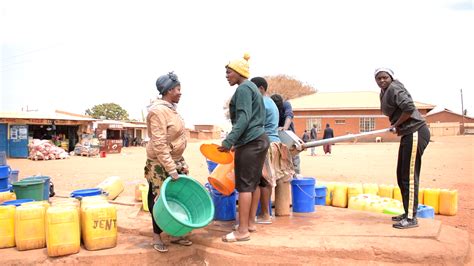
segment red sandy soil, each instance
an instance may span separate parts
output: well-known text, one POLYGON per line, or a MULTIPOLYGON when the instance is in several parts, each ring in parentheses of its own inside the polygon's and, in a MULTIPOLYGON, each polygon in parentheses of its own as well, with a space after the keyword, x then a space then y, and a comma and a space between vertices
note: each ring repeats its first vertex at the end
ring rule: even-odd
MULTIPOLYGON (((69 159, 48 161, 33 161, 26 159, 8 159, 8 164, 14 169, 20 170, 20 178, 37 174, 47 175, 51 177, 58 195, 66 196, 74 190, 94 187, 109 176, 119 176, 124 180, 125 189, 121 196, 134 196, 135 184, 144 182, 143 169, 146 157, 145 148, 139 147, 130 147, 123 149, 121 154, 107 154, 107 158, 73 156, 69 159)), ((444 224, 465 230, 469 233, 471 244, 474 243, 474 227, 473 222, 474 196, 473 190, 474 186, 473 170, 474 152, 474 136, 455 136, 451 137, 432 137, 432 141, 427 148, 423 157, 420 188, 436 188, 457 189, 459 194, 458 209, 457 215, 453 216, 436 215, 435 219, 440 221, 444 224)), ((339 143, 333 146, 333 154, 323 156, 322 147, 317 147, 317 156, 310 156, 308 150, 301 153, 301 166, 303 175, 314 177, 319 181, 336 181, 387 184, 396 184, 396 178, 395 174, 398 148, 398 143, 339 143)), ((207 181, 207 166, 204 158, 198 150, 201 143, 219 143, 219 140, 200 141, 190 140, 185 155, 191 171, 190 175, 203 183, 207 181)))

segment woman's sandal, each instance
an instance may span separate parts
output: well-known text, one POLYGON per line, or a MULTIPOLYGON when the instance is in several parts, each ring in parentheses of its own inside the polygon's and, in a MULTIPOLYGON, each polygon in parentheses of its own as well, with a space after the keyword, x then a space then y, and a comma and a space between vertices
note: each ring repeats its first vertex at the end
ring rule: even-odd
POLYGON ((193 244, 192 241, 189 240, 184 238, 180 238, 172 240, 171 239, 170 243, 176 244, 184 246, 191 246, 193 244))
POLYGON ((163 253, 168 252, 168 250, 167 246, 163 243, 158 243, 158 242, 153 244, 153 248, 159 252, 163 253))
POLYGON ((222 237, 222 241, 225 242, 233 242, 246 241, 250 240, 250 236, 248 236, 241 238, 236 238, 235 233, 236 232, 232 232, 222 237))

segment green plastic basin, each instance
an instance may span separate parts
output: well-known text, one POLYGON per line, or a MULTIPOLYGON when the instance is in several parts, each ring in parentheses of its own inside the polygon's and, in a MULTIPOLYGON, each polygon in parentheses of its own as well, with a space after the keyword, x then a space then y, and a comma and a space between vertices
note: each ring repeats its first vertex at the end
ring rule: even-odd
POLYGON ((153 208, 153 215, 157 223, 163 231, 172 236, 182 236, 194 229, 205 227, 213 220, 214 214, 214 206, 211 197, 205 188, 198 182, 192 178, 181 174, 179 179, 174 181, 169 177, 164 182, 160 190, 160 195, 153 208))

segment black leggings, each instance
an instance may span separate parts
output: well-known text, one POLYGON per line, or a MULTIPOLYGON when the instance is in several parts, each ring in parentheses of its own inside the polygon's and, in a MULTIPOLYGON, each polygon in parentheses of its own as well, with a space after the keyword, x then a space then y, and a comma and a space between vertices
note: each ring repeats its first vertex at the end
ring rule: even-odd
POLYGON ((402 136, 399 148, 397 170, 397 180, 401 193, 405 213, 409 219, 415 218, 417 213, 418 201, 419 182, 422 159, 422 155, 430 140, 430 132, 426 125, 424 125, 415 133, 402 136))
POLYGON ((153 214, 153 209, 155 202, 154 200, 155 196, 153 195, 152 188, 152 183, 149 183, 148 196, 147 195, 148 201, 148 208, 152 218, 153 230, 154 233, 156 234, 160 234, 163 232, 161 228, 157 224, 153 214))

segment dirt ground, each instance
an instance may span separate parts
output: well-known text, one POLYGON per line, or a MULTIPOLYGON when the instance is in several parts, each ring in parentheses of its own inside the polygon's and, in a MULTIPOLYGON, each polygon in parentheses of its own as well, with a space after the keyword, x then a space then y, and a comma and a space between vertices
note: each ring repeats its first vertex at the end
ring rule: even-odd
MULTIPOLYGON (((146 157, 144 147, 130 147, 123 149, 121 154, 107 154, 107 158, 73 156, 69 159, 49 161, 33 161, 26 159, 8 159, 7 163, 14 169, 19 169, 21 178, 37 174, 47 175, 51 177, 58 195, 67 195, 74 190, 94 187, 109 176, 119 176, 124 179, 125 189, 121 196, 133 196, 135 183, 144 182, 143 173, 144 164, 146 157)), ((469 233, 471 243, 474 243, 474 227, 473 223, 474 197, 473 191, 474 187, 473 169, 474 161, 474 136, 456 136, 452 137, 433 137, 423 157, 420 186, 424 188, 438 188, 457 189, 459 194, 458 213, 454 216, 435 215, 435 219, 457 228, 465 230, 469 233)), ((311 157, 308 150, 301 153, 301 166, 303 175, 314 177, 319 181, 335 181, 389 184, 396 184, 395 174, 398 143, 339 143, 333 146, 333 153, 329 156, 322 155, 322 147, 317 147, 317 156, 311 157)), ((200 144, 213 142, 218 144, 220 140, 206 141, 190 140, 185 153, 185 157, 190 167, 190 175, 203 183, 207 181, 207 166, 204 158, 199 150, 200 144)))

